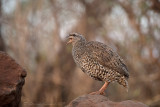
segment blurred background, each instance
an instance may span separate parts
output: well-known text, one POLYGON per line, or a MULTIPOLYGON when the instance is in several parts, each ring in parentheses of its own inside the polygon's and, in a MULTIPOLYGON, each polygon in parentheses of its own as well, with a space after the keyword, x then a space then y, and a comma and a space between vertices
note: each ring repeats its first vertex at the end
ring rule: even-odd
POLYGON ((106 95, 109 99, 114 101, 133 100, 137 100, 153 107, 160 107, 160 0, 0 0, 0 50, 5 51, 17 61, 21 65, 25 68, 28 74, 26 78, 26 82, 23 88, 22 103, 22 107, 34 106, 62 107, 67 104, 76 97, 98 90, 104 83, 93 80, 83 73, 75 64, 71 55, 72 45, 66 45, 65 37, 72 32, 78 32, 84 35, 87 40, 94 40, 102 42, 109 45, 122 56, 126 63, 130 72, 129 87, 129 92, 127 93, 124 88, 116 83, 111 84, 106 91, 106 95))

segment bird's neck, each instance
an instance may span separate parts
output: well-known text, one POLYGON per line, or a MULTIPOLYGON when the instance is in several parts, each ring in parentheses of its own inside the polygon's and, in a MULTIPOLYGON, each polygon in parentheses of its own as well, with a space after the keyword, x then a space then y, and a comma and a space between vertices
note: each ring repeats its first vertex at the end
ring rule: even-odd
POLYGON ((85 46, 86 42, 86 40, 84 39, 82 40, 77 41, 74 45, 73 43, 73 48, 81 48, 85 46))

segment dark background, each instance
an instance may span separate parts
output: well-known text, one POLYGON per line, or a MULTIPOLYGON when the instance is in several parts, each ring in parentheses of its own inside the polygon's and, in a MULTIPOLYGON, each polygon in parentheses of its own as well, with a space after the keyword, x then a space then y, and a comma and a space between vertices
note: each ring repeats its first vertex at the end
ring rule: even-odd
POLYGON ((65 36, 72 32, 78 32, 84 35, 87 40, 94 40, 102 42, 109 45, 120 54, 125 61, 128 67, 130 73, 129 86, 129 92, 127 93, 124 88, 116 83, 111 84, 106 91, 107 96, 110 100, 117 101, 128 100, 128 99, 140 101, 148 105, 152 105, 154 107, 160 102, 160 0, 0 0, 0 27, 1 31, 0 36, 0 49, 7 52, 11 56, 21 65, 26 69, 28 74, 26 80, 25 86, 23 87, 22 104, 23 107, 27 107, 30 105, 51 106, 63 106, 73 99, 81 95, 86 94, 99 89, 104 84, 101 82, 93 80, 84 74, 75 64, 71 55, 71 45, 66 46, 65 36))

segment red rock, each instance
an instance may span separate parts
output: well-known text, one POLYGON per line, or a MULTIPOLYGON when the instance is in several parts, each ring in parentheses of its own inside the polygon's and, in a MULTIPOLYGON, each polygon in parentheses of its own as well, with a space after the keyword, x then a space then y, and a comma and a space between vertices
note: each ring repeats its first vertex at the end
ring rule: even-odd
POLYGON ((148 106, 140 102, 132 101, 133 100, 128 100, 120 102, 116 102, 110 101, 107 97, 100 95, 85 95, 81 96, 77 98, 70 102, 70 104, 65 107, 148 107, 148 106))
POLYGON ((25 82, 26 72, 20 65, 16 63, 14 59, 13 59, 5 53, 4 52, 0 52, 0 107, 2 106, 9 107, 18 107, 20 103, 21 99, 21 91, 23 86, 25 82))

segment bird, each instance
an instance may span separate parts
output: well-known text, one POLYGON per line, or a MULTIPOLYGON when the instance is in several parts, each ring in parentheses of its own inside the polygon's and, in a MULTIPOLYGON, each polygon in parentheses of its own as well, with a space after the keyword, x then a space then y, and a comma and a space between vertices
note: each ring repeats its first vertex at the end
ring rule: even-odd
POLYGON ((75 62, 78 67, 86 74, 92 78, 96 80, 103 81, 104 83, 104 84, 98 91, 90 93, 91 94, 105 94, 105 91, 110 83, 115 82, 116 82, 125 87, 127 90, 128 92, 128 86, 129 72, 127 67, 123 59, 119 56, 117 52, 115 51, 109 46, 103 43, 96 41, 87 41, 84 37, 84 36, 78 33, 71 33, 67 35, 67 40, 68 40, 67 44, 72 44, 72 55, 75 62))

